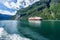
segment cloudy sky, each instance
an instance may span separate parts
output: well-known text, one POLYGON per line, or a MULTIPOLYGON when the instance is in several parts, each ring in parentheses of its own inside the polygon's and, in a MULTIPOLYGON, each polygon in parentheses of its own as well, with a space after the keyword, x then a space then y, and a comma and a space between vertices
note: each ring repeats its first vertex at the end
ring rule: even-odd
POLYGON ((18 10, 22 8, 24 8, 32 4, 37 1, 40 1, 38 0, 0 0, 0 14, 13 15, 15 15, 17 11, 18 10))

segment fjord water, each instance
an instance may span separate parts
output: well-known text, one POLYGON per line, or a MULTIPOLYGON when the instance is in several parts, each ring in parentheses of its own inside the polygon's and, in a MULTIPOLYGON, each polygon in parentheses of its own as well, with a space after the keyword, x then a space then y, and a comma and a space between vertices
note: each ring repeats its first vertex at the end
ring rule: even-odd
POLYGON ((16 21, 16 20, 8 20, 8 21, 6 20, 5 21, 0 21, 0 27, 2 27, 4 29, 4 31, 6 31, 6 33, 5 32, 3 32, 3 34, 0 33, 0 38, 1 38, 2 34, 4 37, 2 37, 3 39, 5 39, 5 40, 9 40, 9 38, 11 38, 11 40, 14 40, 14 38, 16 38, 16 40, 60 40, 60 21, 59 20, 43 20, 43 21, 40 21, 38 20, 38 21, 32 21, 31 19, 30 21, 24 21, 24 20, 21 20, 21 21, 16 21), (4 38, 5 36, 9 36, 9 38, 7 39, 4 38), (3 34, 6 34, 6 35, 3 35, 3 34), (19 38, 17 39, 17 38, 19 38), (7 33, 7 34, 6 33, 7 33), (7 35, 8 34, 8 35, 7 35), (9 35, 10 35, 10 36, 9 35), (20 38, 20 39, 19 39, 20 38))

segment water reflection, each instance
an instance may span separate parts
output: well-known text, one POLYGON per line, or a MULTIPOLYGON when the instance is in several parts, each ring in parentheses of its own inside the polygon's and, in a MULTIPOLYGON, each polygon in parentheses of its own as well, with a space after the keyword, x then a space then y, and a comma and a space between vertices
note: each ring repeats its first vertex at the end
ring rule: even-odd
POLYGON ((22 36, 21 35, 23 34, 18 34, 17 26, 18 22, 19 21, 13 20, 10 20, 6 21, 0 21, 0 40, 31 40, 27 38, 26 38, 22 36))
POLYGON ((40 21, 17 21, 13 20, 15 21, 11 20, 9 21, 0 21, 0 27, 2 27, 4 30, 3 29, 2 33, 1 32, 2 29, 0 28, 0 35, 1 37, 1 33, 2 34, 4 34, 3 37, 5 37, 6 36, 6 38, 8 34, 9 38, 7 39, 11 38, 11 40, 15 40, 12 38, 18 38, 19 40, 22 38, 24 40, 26 37, 27 39, 25 40, 29 39, 30 40, 30 39, 35 40, 58 40, 59 39, 60 40, 60 21, 47 21, 49 20, 45 21, 46 20, 40 21), (20 34, 15 34, 18 33, 20 34), (4 35, 5 35, 5 36, 4 36, 4 35), (19 38, 20 38, 20 39, 19 39, 19 38))
POLYGON ((12 33, 17 33, 17 21, 16 20, 12 21, 14 20, 6 21, 7 20, 3 21, 0 21, 0 27, 3 27, 7 32, 12 33))
POLYGON ((41 27, 41 21, 39 20, 29 20, 29 25, 35 27, 41 27))
MULTIPOLYGON (((35 30, 34 31, 35 27, 41 27, 39 26, 41 22, 42 21, 20 21, 18 24, 18 31, 24 35, 24 36, 33 40, 50 40, 44 37, 39 33, 38 34, 35 30), (33 26, 34 26, 34 27, 33 28, 33 26)), ((36 30, 40 30, 37 28, 36 28, 36 30)))
POLYGON ((42 21, 41 27, 42 26, 40 30, 42 30, 39 32, 43 34, 41 35, 43 35, 51 40, 55 40, 59 39, 60 40, 59 36, 60 38, 60 21, 56 20, 58 21, 54 20, 56 21, 48 20, 44 21, 46 20, 42 21))

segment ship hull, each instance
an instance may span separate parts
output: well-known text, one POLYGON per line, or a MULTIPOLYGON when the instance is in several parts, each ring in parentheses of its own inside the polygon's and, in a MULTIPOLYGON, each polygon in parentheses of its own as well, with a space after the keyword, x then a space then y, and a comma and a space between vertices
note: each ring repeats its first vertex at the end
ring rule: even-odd
POLYGON ((42 18, 40 17, 30 17, 29 20, 42 20, 42 18))

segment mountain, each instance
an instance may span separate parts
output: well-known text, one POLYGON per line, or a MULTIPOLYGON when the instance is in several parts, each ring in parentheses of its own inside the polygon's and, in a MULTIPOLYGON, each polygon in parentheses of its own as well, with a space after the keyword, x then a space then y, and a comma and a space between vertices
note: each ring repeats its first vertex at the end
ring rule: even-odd
POLYGON ((11 16, 16 15, 17 10, 22 9, 29 6, 30 5, 31 5, 36 2, 40 0, 0 0, 0 14, 9 15, 13 15, 11 16))
POLYGON ((30 5, 31 5, 36 2, 40 0, 23 0, 19 3, 22 5, 19 6, 24 8, 29 6, 30 5))
POLYGON ((60 20, 59 16, 60 18, 60 1, 58 0, 40 0, 40 1, 33 3, 35 4, 30 5, 27 7, 21 10, 18 10, 17 14, 20 15, 20 19, 29 19, 27 18, 32 17, 36 16, 41 17, 45 20, 60 20), (25 15, 24 16, 24 14, 25 14, 25 15))
POLYGON ((19 10, 24 9, 24 8, 29 6, 30 5, 31 5, 36 2, 40 0, 0 0, 0 20, 7 20, 11 19, 15 14, 16 16, 17 10, 19 10))

